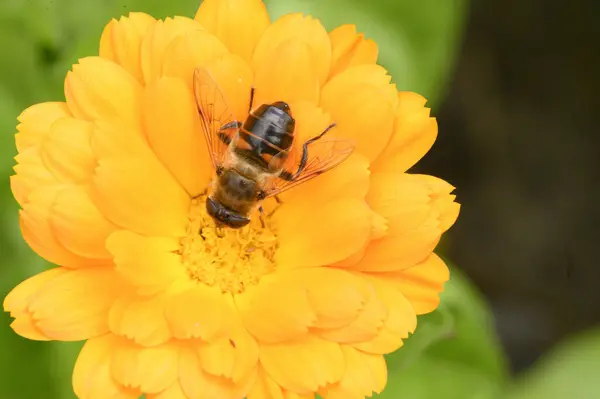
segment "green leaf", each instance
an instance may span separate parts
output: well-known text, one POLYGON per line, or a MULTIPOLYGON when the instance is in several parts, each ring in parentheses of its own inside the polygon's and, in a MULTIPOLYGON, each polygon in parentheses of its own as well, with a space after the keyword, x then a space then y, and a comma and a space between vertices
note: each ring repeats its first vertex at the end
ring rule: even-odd
POLYGON ((598 375, 600 368, 600 328, 596 328, 565 341, 539 360, 533 368, 519 379, 503 397, 510 399, 592 399, 600 398, 600 382, 598 375))
POLYGON ((265 0, 273 18, 292 12, 304 12, 320 19, 329 31, 342 24, 355 24, 360 31, 377 42, 380 50, 380 63, 388 69, 399 90, 414 91, 426 96, 432 104, 439 100, 450 72, 453 67, 456 51, 462 32, 467 0, 431 0, 409 1, 383 0, 368 2, 357 0, 287 0, 265 0))
POLYGON ((480 296, 457 271, 453 269, 450 281, 446 284, 439 309, 428 315, 420 317, 417 329, 414 335, 407 340, 404 347, 388 356, 389 373, 387 390, 375 397, 386 399, 406 397, 413 399, 426 399, 436 397, 447 399, 484 399, 496 397, 507 377, 506 364, 493 330, 492 321, 489 310, 480 296))

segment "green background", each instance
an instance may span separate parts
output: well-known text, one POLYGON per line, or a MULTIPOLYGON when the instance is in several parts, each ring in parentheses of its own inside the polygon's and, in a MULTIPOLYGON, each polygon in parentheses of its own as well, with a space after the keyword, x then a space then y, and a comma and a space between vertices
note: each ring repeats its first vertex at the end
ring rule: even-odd
MULTIPOLYGON (((417 334, 408 340, 404 348, 389 357, 389 384, 381 398, 506 399, 600 399, 600 383, 593 383, 595 375, 600 368, 600 332, 591 331, 567 341, 538 362, 534 368, 522 376, 511 376, 494 331, 493 322, 489 309, 477 291, 454 269, 452 280, 446 287, 440 307, 436 312, 420 318, 417 334)), ((129 0, 96 1, 86 0, 1 0, 0 7, 0 137, 0 291, 3 297, 19 282, 48 266, 23 243, 18 227, 18 208, 10 192, 8 178, 12 172, 16 118, 23 109, 34 103, 63 99, 62 85, 65 73, 79 57, 96 54, 101 30, 109 20, 132 11, 145 11, 156 17, 180 15, 193 17, 198 5, 197 0, 129 0)), ((416 91, 426 96, 434 108, 444 97, 448 79, 452 76, 454 63, 467 15, 468 4, 462 0, 382 0, 367 2, 356 0, 280 0, 267 2, 273 18, 292 11, 302 11, 320 18, 329 30, 342 23, 356 23, 360 31, 379 42, 381 63, 390 71, 399 89, 416 91)), ((24 340, 12 332, 8 315, 3 313, 0 325, 0 399, 73 398, 70 374, 81 343, 43 343, 24 340)))

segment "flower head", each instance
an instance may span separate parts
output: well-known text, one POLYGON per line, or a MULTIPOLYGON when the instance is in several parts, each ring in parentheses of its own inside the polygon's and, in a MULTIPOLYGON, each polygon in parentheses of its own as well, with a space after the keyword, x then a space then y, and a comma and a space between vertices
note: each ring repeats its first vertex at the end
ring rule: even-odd
POLYGON ((65 79, 65 101, 33 105, 21 114, 16 139, 19 153, 11 186, 21 209, 22 236, 38 254, 57 266, 23 282, 8 295, 3 305, 15 319, 11 327, 20 335, 34 340, 87 340, 74 368, 74 393, 81 399, 132 398, 145 394, 148 399, 219 398, 278 399, 323 398, 362 398, 381 391, 387 382, 384 355, 398 349, 416 326, 416 316, 434 310, 449 270, 433 251, 442 234, 454 223, 459 211, 449 184, 434 177, 405 173, 433 145, 438 129, 421 95, 398 91, 377 61, 377 46, 347 25, 328 33, 318 20, 295 13, 272 22, 260 0, 205 0, 194 19, 182 18, 159 20, 138 12, 109 23, 101 36, 99 56, 81 59, 65 79), (203 202, 214 172, 208 153, 193 93, 193 71, 200 66, 209 69, 227 96, 236 119, 246 119, 251 86, 256 89, 255 104, 288 101, 297 123, 296 142, 301 143, 335 121, 335 135, 356 141, 355 152, 340 166, 283 194, 281 205, 270 199, 265 202, 264 227, 257 216, 243 229, 218 231, 203 202))

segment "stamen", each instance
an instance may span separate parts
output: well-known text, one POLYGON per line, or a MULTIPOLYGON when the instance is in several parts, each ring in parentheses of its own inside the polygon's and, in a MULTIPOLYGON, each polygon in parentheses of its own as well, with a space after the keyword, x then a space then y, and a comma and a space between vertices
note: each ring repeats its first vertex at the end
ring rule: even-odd
POLYGON ((274 271, 275 266, 274 258, 278 245, 276 233, 269 218, 265 218, 265 228, 262 227, 258 217, 253 218, 250 224, 238 230, 215 226, 213 219, 207 214, 205 206, 205 196, 193 200, 190 209, 190 220, 187 231, 187 236, 181 240, 181 253, 189 277, 196 282, 212 286, 218 286, 223 292, 236 293, 241 293, 249 286, 257 284, 261 277, 274 271))

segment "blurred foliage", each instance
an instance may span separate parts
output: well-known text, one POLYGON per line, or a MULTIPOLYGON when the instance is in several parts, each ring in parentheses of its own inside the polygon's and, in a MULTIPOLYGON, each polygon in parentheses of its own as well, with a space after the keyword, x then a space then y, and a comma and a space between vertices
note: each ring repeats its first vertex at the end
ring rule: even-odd
MULTIPOLYGON (((144 11, 161 18, 177 15, 193 16, 198 5, 197 0, 107 0, 100 2, 89 0, 3 0, 0 4, 0 47, 4 51, 0 63, 0 192, 0 293, 2 297, 19 282, 47 267, 23 242, 18 227, 18 208, 11 195, 8 181, 15 153, 14 136, 17 115, 32 103, 63 99, 62 86, 65 73, 80 57, 96 54, 101 31, 109 20, 132 11, 144 11)), ((494 334, 490 312, 480 297, 458 273, 454 272, 436 312, 419 318, 418 333, 407 341, 404 348, 388 357, 389 381, 387 389, 379 398, 409 398, 480 399, 508 397, 512 399, 563 398, 583 399, 600 397, 599 383, 591 384, 593 370, 600 368, 600 333, 584 337, 564 347, 521 381, 509 385, 504 358, 494 334)), ((357 0, 269 0, 267 4, 274 18, 288 12, 301 11, 319 17, 328 29, 344 23, 355 23, 360 31, 379 42, 381 63, 389 70, 400 90, 411 90, 424 94, 434 105, 443 95, 445 83, 450 75, 465 17, 466 0, 379 0, 368 3, 357 0)), ((73 398, 70 381, 72 368, 81 343, 49 343, 28 341, 17 336, 8 328, 9 318, 5 313, 0 320, 0 399, 13 399, 43 397, 61 399, 73 398)))

